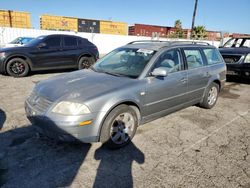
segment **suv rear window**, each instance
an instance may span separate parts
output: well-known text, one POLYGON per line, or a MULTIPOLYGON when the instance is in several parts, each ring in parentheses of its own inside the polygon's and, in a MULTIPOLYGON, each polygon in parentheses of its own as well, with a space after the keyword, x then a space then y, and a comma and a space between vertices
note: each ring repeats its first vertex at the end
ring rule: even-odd
POLYGON ((222 62, 222 60, 220 56, 218 51, 215 49, 203 49, 204 52, 206 56, 208 65, 210 65, 222 62))

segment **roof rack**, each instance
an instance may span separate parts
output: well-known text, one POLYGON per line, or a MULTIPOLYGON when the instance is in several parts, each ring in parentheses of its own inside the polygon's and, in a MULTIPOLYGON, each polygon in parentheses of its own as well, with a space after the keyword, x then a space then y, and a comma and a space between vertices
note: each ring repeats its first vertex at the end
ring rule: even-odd
POLYGON ((160 43, 165 42, 170 42, 168 41, 153 40, 136 40, 138 41, 133 41, 128 43, 127 45, 131 44, 140 43, 149 42, 158 43, 159 42, 160 43))
POLYGON ((169 41, 171 45, 172 44, 180 44, 178 43, 185 44, 197 44, 210 45, 208 42, 196 41, 190 40, 186 40, 188 41, 169 41))
POLYGON ((188 41, 168 41, 152 40, 136 40, 138 41, 133 41, 128 43, 129 46, 129 44, 142 43, 148 42, 157 43, 165 43, 163 42, 170 44, 168 45, 181 44, 179 43, 184 44, 197 44, 210 45, 209 43, 200 41, 186 40, 188 41))

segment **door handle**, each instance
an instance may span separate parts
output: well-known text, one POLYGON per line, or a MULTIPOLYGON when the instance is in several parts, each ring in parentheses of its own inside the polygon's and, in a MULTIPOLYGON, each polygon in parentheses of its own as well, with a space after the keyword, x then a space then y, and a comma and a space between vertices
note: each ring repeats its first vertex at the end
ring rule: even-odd
POLYGON ((183 78, 180 80, 184 85, 187 81, 187 78, 183 78))

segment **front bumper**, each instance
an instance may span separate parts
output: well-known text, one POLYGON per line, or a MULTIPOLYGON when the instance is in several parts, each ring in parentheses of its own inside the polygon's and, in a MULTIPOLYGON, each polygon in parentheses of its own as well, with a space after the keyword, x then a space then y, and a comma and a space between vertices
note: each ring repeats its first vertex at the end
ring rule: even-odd
POLYGON ((102 112, 87 114, 89 115, 75 116, 65 116, 53 113, 52 112, 38 115, 35 110, 26 100, 25 105, 25 109, 27 118, 29 119, 33 126, 35 126, 38 131, 43 134, 47 135, 47 136, 55 139, 59 139, 65 141, 70 141, 79 140, 86 143, 95 142, 99 141, 99 133, 100 127, 97 122, 96 120, 99 115, 102 115, 102 112), (92 120, 92 123, 88 125, 83 126, 79 126, 80 122, 86 121, 88 120, 92 120))

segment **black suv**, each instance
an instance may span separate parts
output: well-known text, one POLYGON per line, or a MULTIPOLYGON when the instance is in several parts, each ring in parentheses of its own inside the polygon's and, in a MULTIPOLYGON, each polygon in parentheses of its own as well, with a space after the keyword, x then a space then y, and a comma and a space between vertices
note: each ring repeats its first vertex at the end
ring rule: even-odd
POLYGON ((53 35, 41 36, 33 40, 29 43, 25 45, 20 47, 4 48, 0 49, 0 73, 7 73, 12 76, 17 77, 22 77, 27 75, 31 71, 40 70, 59 69, 76 68, 81 69, 90 67, 99 57, 99 53, 97 47, 92 43, 86 39, 77 36, 69 35, 62 35, 57 34, 53 35))
POLYGON ((227 76, 237 76, 245 78, 250 78, 250 38, 249 36, 247 37, 238 37, 229 39, 219 50, 225 61, 227 66, 227 76))

